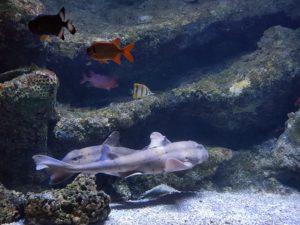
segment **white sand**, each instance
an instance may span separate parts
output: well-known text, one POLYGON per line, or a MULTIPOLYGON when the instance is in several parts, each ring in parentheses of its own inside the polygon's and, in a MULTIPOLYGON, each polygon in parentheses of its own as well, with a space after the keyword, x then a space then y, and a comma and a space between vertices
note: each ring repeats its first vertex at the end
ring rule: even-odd
POLYGON ((108 225, 176 225, 180 224, 185 225, 214 225, 231 224, 240 225, 300 225, 300 193, 296 193, 289 195, 279 195, 264 193, 249 193, 245 192, 233 193, 204 192, 189 196, 177 195, 155 201, 151 203, 145 202, 127 203, 123 205, 115 204, 111 204, 112 210, 108 220, 103 224, 108 225))

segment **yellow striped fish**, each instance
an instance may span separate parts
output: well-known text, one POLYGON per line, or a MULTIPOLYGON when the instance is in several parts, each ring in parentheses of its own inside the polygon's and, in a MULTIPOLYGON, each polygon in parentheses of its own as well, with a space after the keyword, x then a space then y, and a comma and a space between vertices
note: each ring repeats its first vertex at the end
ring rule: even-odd
POLYGON ((142 98, 146 96, 153 95, 153 94, 147 86, 143 84, 138 83, 134 83, 133 96, 131 96, 135 99, 139 99, 142 98))

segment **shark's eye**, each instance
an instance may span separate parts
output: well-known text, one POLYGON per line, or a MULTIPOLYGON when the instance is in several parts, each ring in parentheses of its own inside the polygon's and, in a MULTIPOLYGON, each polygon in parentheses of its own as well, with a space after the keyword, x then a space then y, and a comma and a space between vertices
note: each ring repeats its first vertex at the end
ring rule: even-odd
POLYGON ((79 160, 83 157, 82 156, 78 156, 76 157, 75 157, 71 160, 75 161, 79 160))

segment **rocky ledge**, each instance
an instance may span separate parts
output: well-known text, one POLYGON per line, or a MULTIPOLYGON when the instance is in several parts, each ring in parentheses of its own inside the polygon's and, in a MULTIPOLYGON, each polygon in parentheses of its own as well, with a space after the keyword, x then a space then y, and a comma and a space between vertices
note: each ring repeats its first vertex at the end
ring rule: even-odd
POLYGON ((289 114, 289 119, 286 123, 286 129, 284 133, 280 136, 275 147, 274 148, 274 155, 277 160, 277 164, 280 169, 285 170, 296 173, 295 175, 300 173, 300 110, 297 111, 289 114))
POLYGON ((0 83, 0 124, 1 128, 0 133, 0 151, 1 157, 0 162, 0 178, 2 182, 6 181, 11 182, 10 177, 21 177, 28 181, 28 174, 31 174, 24 165, 30 160, 32 153, 45 151, 47 146, 48 126, 48 122, 53 116, 57 90, 58 86, 58 80, 55 74, 51 71, 44 69, 32 70, 32 68, 25 68, 0 74, 0 80, 4 83, 0 83), (6 168, 12 168, 9 170, 6 168))
POLYGON ((300 67, 298 61, 300 54, 300 29, 294 30, 278 26, 266 30, 258 45, 258 49, 250 54, 245 54, 218 73, 201 74, 198 70, 193 72, 197 80, 160 94, 133 101, 118 103, 112 103, 107 107, 96 110, 89 109, 83 110, 74 108, 70 109, 63 107, 57 108, 59 119, 54 129, 54 141, 59 143, 68 148, 81 146, 95 143, 107 136, 112 130, 127 130, 139 124, 139 129, 148 127, 148 130, 155 128, 154 124, 163 121, 164 127, 171 127, 173 119, 183 118, 182 121, 194 120, 196 126, 202 126, 204 130, 214 130, 215 134, 226 133, 232 136, 239 137, 244 134, 248 136, 255 133, 265 133, 273 129, 285 120, 286 115, 291 109, 293 99, 300 81, 300 67))
POLYGON ((92 223, 104 221, 108 216, 110 212, 110 197, 102 191, 98 191, 95 182, 95 177, 90 176, 79 175, 72 183, 59 190, 49 190, 38 193, 29 192, 25 195, 21 193, 7 190, 2 186, 0 186, 0 223, 11 223, 21 219, 25 219, 26 224, 63 224, 86 225, 92 223))

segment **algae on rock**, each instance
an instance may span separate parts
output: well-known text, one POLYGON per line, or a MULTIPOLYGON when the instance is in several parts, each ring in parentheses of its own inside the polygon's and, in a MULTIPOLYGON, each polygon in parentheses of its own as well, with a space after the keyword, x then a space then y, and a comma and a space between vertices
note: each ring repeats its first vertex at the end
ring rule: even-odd
MULTIPOLYGON (((29 179, 29 167, 23 165, 28 165, 28 161, 33 153, 41 152, 46 150, 48 131, 48 122, 53 115, 58 85, 58 80, 55 74, 48 70, 37 70, 25 74, 20 70, 19 76, 13 79, 0 84, 0 124, 1 128, 0 133, 0 153, 2 153, 0 170, 1 174, 0 178, 5 184, 10 185, 12 181, 7 177, 18 177, 25 180, 29 179), (11 170, 7 170, 7 167, 12 168, 11 170)), ((18 179, 14 179, 14 182, 18 182, 18 179)))
POLYGON ((20 219, 22 215, 22 209, 21 211, 22 205, 23 205, 25 200, 25 196, 22 193, 14 191, 8 190, 0 183, 0 222, 1 224, 6 223, 11 223, 20 219))
POLYGON ((294 30, 277 26, 267 30, 258 45, 258 49, 252 53, 244 55, 220 72, 214 73, 202 74, 198 81, 178 87, 164 93, 146 97, 140 100, 123 103, 114 103, 102 109, 81 111, 75 109, 69 110, 61 110, 60 118, 54 129, 54 141, 65 144, 68 148, 89 143, 94 143, 96 139, 103 139, 115 130, 129 129, 142 121, 145 126, 151 117, 161 121, 180 116, 202 122, 210 129, 220 132, 240 135, 258 132, 266 132, 275 128, 284 118, 291 102, 292 91, 300 80, 300 67, 299 63, 300 53, 300 29, 294 30), (231 87, 240 87, 233 93, 231 87))
POLYGON ((60 190, 51 190, 40 193, 27 193, 26 198, 27 198, 25 206, 25 216, 27 224, 65 224, 86 225, 97 222, 104 221, 108 216, 110 212, 109 202, 110 204, 110 197, 102 191, 97 191, 97 189, 94 176, 86 176, 81 174, 70 184, 60 190))
POLYGON ((282 135, 280 136, 274 149, 273 148, 275 159, 276 157, 278 168, 287 170, 291 172, 293 172, 300 173, 300 110, 296 111, 298 112, 290 113, 289 115, 289 119, 286 123, 286 128, 282 135))

